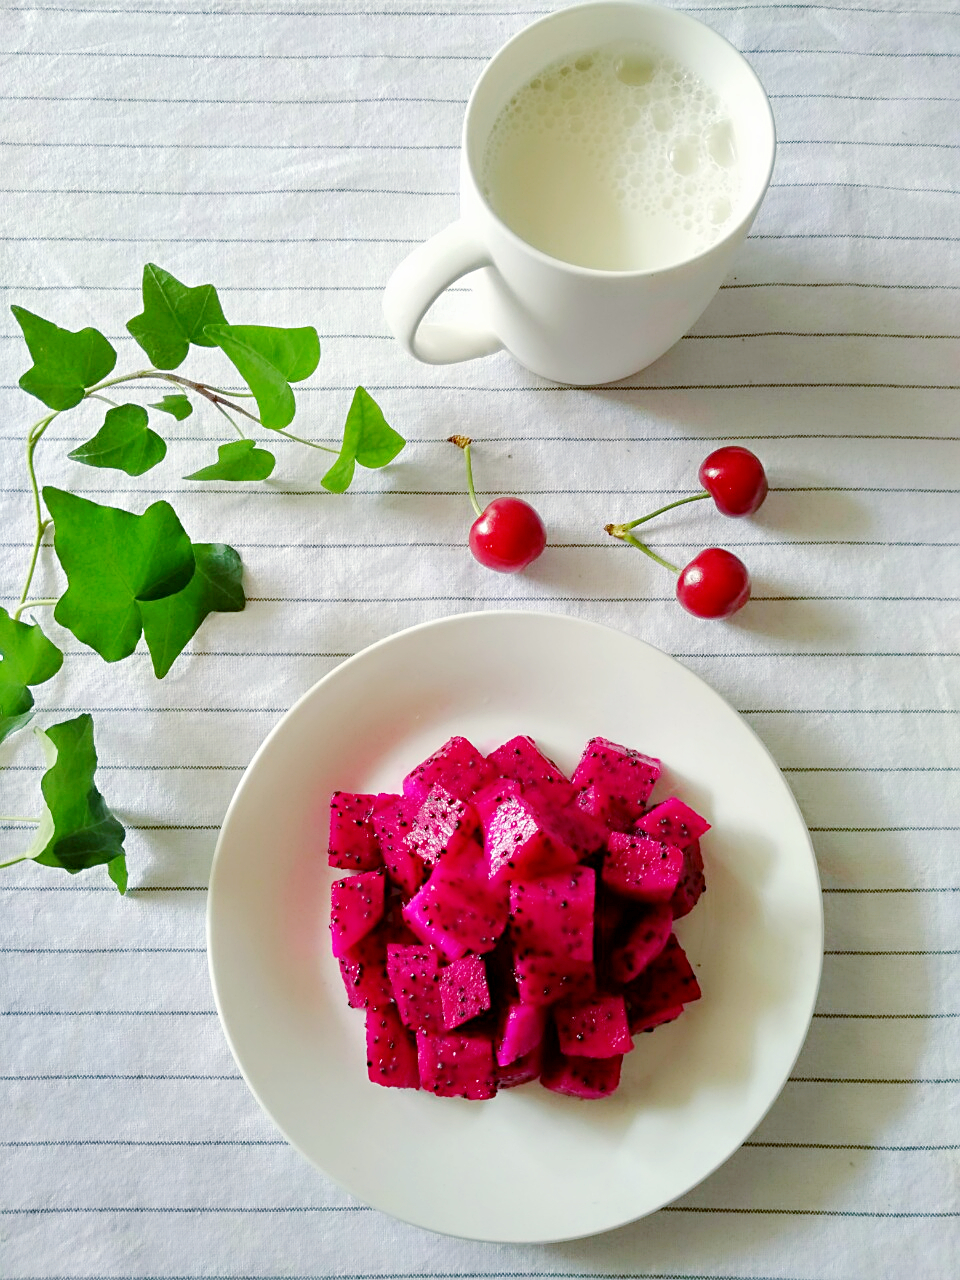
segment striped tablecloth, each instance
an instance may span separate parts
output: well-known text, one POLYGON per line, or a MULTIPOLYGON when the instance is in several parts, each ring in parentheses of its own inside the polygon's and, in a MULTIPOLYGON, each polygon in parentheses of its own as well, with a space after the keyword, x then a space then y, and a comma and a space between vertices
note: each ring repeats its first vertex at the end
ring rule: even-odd
MULTIPOLYGON (((259 486, 183 482, 225 437, 212 410, 181 423, 165 463, 138 480, 65 460, 101 422, 91 405, 57 420, 36 455, 41 478, 133 509, 170 495, 194 540, 225 540, 242 552, 250 601, 245 614, 212 617, 162 683, 143 652, 112 668, 52 624, 67 657, 62 674, 36 691, 41 724, 93 711, 105 796, 128 828, 132 891, 122 900, 99 869, 77 877, 29 865, 0 872, 0 1273, 5 1277, 700 1277, 948 1280, 960 1256, 960 985, 958 981, 958 543, 960 339, 960 13, 955 0, 723 4, 689 8, 742 48, 770 92, 781 141, 772 188, 734 272, 693 332, 654 366, 620 387, 572 391, 542 384, 504 356, 444 370, 415 365, 386 334, 379 295, 393 267, 417 241, 455 217, 459 129, 466 96, 485 59, 540 11, 492 0, 148 0, 1 6, 0 287, 4 298, 74 330, 93 324, 117 344, 123 370, 143 363, 124 325, 138 310, 141 267, 154 261, 188 283, 215 282, 232 322, 317 326, 324 346, 319 372, 298 390, 300 434, 336 442, 354 386, 363 382, 410 444, 388 471, 363 472, 347 497, 323 491, 324 456, 281 440, 275 476, 259 486), (813 833, 823 882, 827 930, 823 985, 811 1033, 791 1080, 760 1129, 724 1167, 670 1210, 603 1237, 557 1246, 504 1247, 461 1242, 406 1227, 352 1202, 285 1145, 241 1082, 215 1017, 204 955, 205 888, 219 822, 244 766, 280 713, 344 657, 404 626, 456 612, 502 606, 565 612, 622 628, 677 656, 739 708, 782 765, 813 833), (773 492, 755 519, 729 525, 702 504, 661 525, 657 546, 681 560, 718 537, 752 566, 756 599, 730 623, 700 623, 677 608, 668 576, 601 530, 694 489, 700 458, 724 441, 744 441, 765 459, 773 492), (509 579, 484 572, 466 553, 462 458, 443 440, 454 430, 473 436, 479 488, 530 496, 549 525, 551 547, 529 572, 509 579)), ((30 553, 31 518, 22 442, 39 409, 15 384, 29 361, 9 311, 2 327, 1 597, 17 601, 30 553)), ((0 747, 4 814, 33 814, 40 760, 29 732, 0 747)), ((34 595, 59 591, 52 554, 44 550, 34 595)), ((15 857, 29 829, 5 821, 0 852, 15 857)), ((201 350, 182 371, 210 369, 201 350)))

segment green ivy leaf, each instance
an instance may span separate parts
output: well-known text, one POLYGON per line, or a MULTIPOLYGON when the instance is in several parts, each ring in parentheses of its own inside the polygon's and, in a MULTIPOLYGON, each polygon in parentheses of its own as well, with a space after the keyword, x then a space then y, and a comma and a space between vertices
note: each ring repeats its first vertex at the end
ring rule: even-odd
POLYGON ((33 698, 28 686, 43 683, 53 677, 60 669, 63 659, 62 653, 44 634, 39 625, 25 623, 10 617, 6 610, 0 608, 0 742, 25 725, 32 717, 33 698))
POLYGON ((243 610, 246 602, 242 584, 243 567, 240 557, 234 549, 224 544, 193 544, 196 565, 195 572, 188 585, 178 593, 140 605, 144 634, 151 656, 156 677, 163 678, 176 658, 195 634, 210 612, 235 612, 243 610))
POLYGON ((103 425, 92 439, 70 452, 70 458, 90 466, 120 470, 130 476, 139 476, 158 464, 165 456, 167 446, 161 437, 149 428, 147 411, 140 405, 128 403, 107 410, 103 425))
POLYGON ((273 472, 276 458, 269 451, 256 447, 254 441, 249 439, 238 440, 218 446, 218 461, 183 478, 190 480, 206 481, 210 480, 245 481, 265 479, 273 472))
POLYGON ((28 724, 33 718, 34 699, 28 688, 23 685, 9 686, 0 681, 0 743, 28 724))
POLYGON ((142 288, 144 311, 127 323, 127 328, 157 369, 173 369, 185 359, 191 344, 210 347, 216 344, 203 333, 207 325, 227 324, 215 288, 209 284, 193 287, 186 286, 165 270, 153 264, 144 266, 142 288))
POLYGON ((206 336, 223 350, 244 379, 257 401, 262 425, 271 429, 283 429, 293 420, 296 410, 294 396, 289 384, 309 377, 316 369, 320 356, 320 346, 317 331, 311 327, 292 329, 257 326, 211 325, 206 328, 206 336))
POLYGON ((141 515, 99 504, 49 486, 44 488, 43 496, 55 525, 54 547, 68 580, 68 588, 55 607, 55 619, 111 663, 132 654, 142 632, 141 603, 162 598, 182 590, 192 578, 195 563, 192 546, 172 507, 164 501, 154 503, 141 515))
POLYGON ((164 395, 160 402, 152 403, 150 407, 171 415, 178 421, 182 421, 193 413, 193 405, 185 394, 164 395))
POLYGON ((394 459, 406 444, 404 438, 387 424, 381 410, 375 401, 363 387, 357 387, 345 423, 342 447, 337 460, 322 479, 323 486, 331 492, 342 493, 348 488, 354 475, 355 462, 368 469, 380 469, 394 459))
POLYGON ((106 864, 109 877, 117 887, 122 896, 126 893, 128 882, 128 875, 125 854, 121 853, 113 858, 106 864))
POLYGON ((107 863, 109 875, 123 894, 126 887, 126 868, 123 844, 125 833, 123 826, 111 813, 94 782, 97 760, 91 715, 84 714, 36 733, 43 748, 48 767, 41 781, 45 810, 33 842, 25 856, 43 865, 62 868, 72 874, 96 865, 107 863))
POLYGON ((20 388, 39 399, 51 409, 60 410, 71 408, 83 399, 85 390, 103 379, 113 370, 117 358, 115 350, 100 332, 90 327, 76 332, 63 329, 15 304, 11 310, 21 328, 34 365, 19 380, 20 388))

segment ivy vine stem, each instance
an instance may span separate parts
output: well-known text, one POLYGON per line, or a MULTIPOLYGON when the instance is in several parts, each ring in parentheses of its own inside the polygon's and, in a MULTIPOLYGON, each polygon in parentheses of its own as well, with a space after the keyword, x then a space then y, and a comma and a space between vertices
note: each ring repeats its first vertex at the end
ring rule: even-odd
POLYGON ((245 436, 243 431, 230 415, 220 402, 215 400, 214 407, 224 416, 236 432, 240 439, 245 441, 249 438, 245 436))
POLYGON ((28 432, 26 446, 26 459, 28 475, 33 499, 35 515, 35 538, 26 579, 17 608, 14 612, 13 618, 17 620, 27 602, 37 563, 43 535, 49 523, 44 517, 36 475, 34 456, 38 443, 51 423, 58 415, 59 411, 53 413, 35 423, 28 432))
POLYGON ((167 371, 154 368, 149 368, 103 381, 87 390, 84 399, 94 397, 105 388, 127 382, 153 377, 173 384, 191 389, 218 407, 222 404, 262 426, 260 419, 241 406, 224 397, 218 389, 167 371))
POLYGON ((19 618, 19 615, 29 609, 39 607, 54 607, 58 602, 57 598, 33 599, 17 606, 13 616, 15 620, 19 618))
POLYGON ((273 428, 274 432, 294 441, 328 453, 337 454, 338 450, 298 436, 282 428, 273 428))
POLYGON ((0 822, 7 823, 13 823, 35 825, 39 825, 41 819, 36 817, 17 815, 0 815, 0 822))
MULTIPOLYGON (((85 398, 89 398, 107 386, 148 377, 154 377, 191 390, 205 398, 223 413, 242 439, 248 439, 225 410, 229 409, 262 426, 261 420, 242 406, 233 402, 237 399, 254 398, 253 393, 228 392, 223 389, 191 380, 180 375, 157 369, 147 369, 122 377, 105 381, 90 389, 85 398)), ((336 455, 338 450, 307 439, 281 428, 271 428, 273 432, 305 446, 336 455)))
POLYGON ((232 397, 234 399, 251 398, 255 398, 254 394, 250 392, 233 391, 210 384, 204 384, 209 390, 221 395, 232 397))

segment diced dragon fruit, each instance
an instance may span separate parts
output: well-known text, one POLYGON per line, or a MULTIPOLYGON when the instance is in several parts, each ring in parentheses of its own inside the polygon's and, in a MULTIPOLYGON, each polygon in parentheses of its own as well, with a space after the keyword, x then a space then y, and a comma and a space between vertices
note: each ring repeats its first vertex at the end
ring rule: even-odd
POLYGON ((614 829, 627 831, 642 813, 661 770, 661 761, 638 751, 618 745, 603 737, 589 739, 573 775, 573 783, 583 792, 590 790, 589 800, 584 802, 588 812, 614 829))
POLYGON ((710 824, 691 808, 675 797, 670 797, 643 814, 635 823, 635 831, 643 832, 663 842, 682 846, 693 840, 698 839, 710 829, 710 824))
POLYGON ((346 991, 349 1005, 354 1008, 381 1008, 393 1002, 393 993, 386 969, 386 936, 383 925, 379 925, 346 951, 338 962, 346 991))
POLYGON ((366 1019, 367 1066, 369 1079, 376 1084, 392 1087, 418 1089, 419 1079, 416 1042, 412 1034, 403 1025, 394 1006, 382 1008, 368 1008, 366 1019))
POLYGON ((542 1043, 549 1013, 546 1007, 515 1001, 507 1004, 495 1041, 497 1066, 505 1067, 529 1055, 542 1043))
POLYGON ((679 845, 684 852, 684 863, 677 889, 671 899, 674 918, 679 918, 689 913, 705 889, 704 869, 699 837, 710 829, 710 824, 696 812, 675 797, 671 797, 641 816, 635 827, 636 832, 642 831, 666 843, 679 845))
POLYGON ((622 1062, 622 1054, 604 1059, 560 1054, 551 1055, 544 1064, 540 1079, 543 1086, 554 1092, 585 1099, 600 1099, 611 1095, 619 1085, 622 1062))
POLYGON ((583 860, 604 848, 609 833, 604 824, 588 814, 575 803, 562 807, 554 806, 551 795, 530 790, 526 795, 532 803, 534 810, 549 827, 555 838, 559 838, 583 860))
POLYGON ((425 874, 425 866, 413 851, 411 839, 413 820, 420 808, 419 802, 405 797, 384 795, 377 798, 371 819, 384 863, 392 881, 409 897, 422 885, 425 874))
POLYGON ((710 824, 674 796, 644 813, 660 762, 599 737, 589 741, 571 783, 530 737, 518 736, 484 758, 466 738, 453 737, 406 776, 402 795, 334 792, 330 805, 329 863, 360 872, 331 886, 331 936, 350 1006, 366 1010, 368 1071, 371 1081, 393 1087, 423 1088, 443 1097, 483 1098, 538 1078, 551 1091, 586 1098, 608 1097, 619 1085, 622 1056, 633 1047, 632 1036, 677 1018, 701 993, 694 973, 672 930, 672 920, 690 911, 704 889, 700 838, 710 824))
POLYGON ((542 793, 546 800, 557 807, 563 807, 575 801, 578 790, 554 763, 540 751, 533 739, 527 736, 518 736, 505 743, 489 754, 488 761, 495 765, 501 777, 518 782, 523 790, 532 790, 542 793))
POLYGON ((403 908, 403 919, 418 937, 436 946, 448 961, 454 961, 469 952, 483 953, 492 949, 505 929, 507 922, 507 890, 490 885, 486 878, 482 852, 472 844, 458 857, 446 855, 436 864, 428 882, 403 908))
POLYGON ((610 975, 616 983, 625 984, 631 981, 663 951, 672 932, 673 914, 671 903, 649 903, 642 906, 638 915, 634 917, 625 941, 613 949, 610 959, 610 975))
POLYGON ((336 791, 331 796, 328 853, 328 865, 343 869, 363 871, 378 869, 383 864, 374 830, 370 820, 376 798, 374 795, 336 791))
POLYGON ((440 990, 440 959, 436 949, 422 944, 413 946, 392 943, 387 946, 386 969, 400 1018, 404 1025, 414 1030, 439 1031, 443 1028, 443 1011, 440 990))
POLYGON ((425 801, 433 787, 438 786, 457 799, 465 799, 497 777, 496 766, 489 763, 477 749, 464 737, 454 736, 410 772, 403 781, 403 794, 421 802, 425 801))
POLYGON ((677 887, 684 864, 683 852, 678 846, 665 844, 648 836, 612 832, 608 841, 608 851, 604 859, 602 870, 602 881, 610 888, 626 897, 649 901, 669 901, 677 887))
POLYGON ((666 1022, 668 1017, 658 1018, 660 1014, 680 1015, 670 1012, 701 997, 701 989, 687 957, 675 935, 671 935, 662 952, 624 990, 631 1032, 647 1029, 658 1022, 649 1023, 651 1018, 666 1022))
POLYGON ((684 861, 683 869, 676 889, 670 900, 670 905, 674 919, 681 918, 690 912, 699 900, 706 888, 703 859, 698 839, 694 839, 683 847, 684 861))
POLYGON ((589 994, 596 988, 594 961, 579 961, 568 958, 562 959, 554 955, 518 954, 515 960, 514 973, 520 1000, 530 1004, 548 1005, 568 997, 584 996, 589 994))
POLYGON ((576 865, 580 854, 564 840, 565 833, 541 807, 537 807, 532 796, 522 794, 520 784, 511 780, 501 780, 475 796, 473 802, 481 822, 489 878, 492 883, 501 883, 510 878, 528 878, 558 870, 563 867, 576 865))
POLYGON ((512 1088, 529 1082, 538 1078, 541 1073, 544 1057, 543 1045, 540 1043, 528 1053, 522 1056, 506 1066, 499 1066, 497 1070, 497 1080, 499 1088, 512 1088))
POLYGON ((440 978, 440 991, 444 1029, 452 1030, 491 1008, 491 1000, 483 958, 477 955, 467 955, 442 968, 440 978))
POLYGON ((377 925, 384 913, 384 877, 382 872, 370 871, 333 882, 331 886, 331 906, 330 925, 333 955, 339 959, 377 925))
POLYGON ((476 812, 468 801, 453 797, 440 786, 434 786, 412 818, 409 836, 409 849, 424 863, 431 867, 443 854, 455 855, 463 850, 477 829, 479 820, 476 812))
POLYGON ((516 955, 526 952, 566 957, 585 962, 593 962, 593 918, 595 895, 595 873, 591 867, 575 867, 530 881, 515 881, 509 888, 511 934, 516 955))
POLYGON ((591 867, 578 867, 528 882, 515 882, 510 885, 511 936, 514 949, 514 974, 521 1002, 544 1005, 569 996, 589 994, 595 986, 593 955, 593 909, 595 889, 595 873, 591 867))
POLYGON ((497 1090, 496 1073, 490 1036, 455 1032, 436 1034, 420 1032, 417 1036, 417 1046, 419 1073, 422 1088, 442 1097, 462 1097, 475 1100, 493 1097, 497 1090))
POLYGON ((609 1058, 628 1052, 633 1048, 623 995, 597 994, 583 999, 566 1001, 553 1007, 553 1014, 560 1050, 564 1055, 597 1059, 609 1058))

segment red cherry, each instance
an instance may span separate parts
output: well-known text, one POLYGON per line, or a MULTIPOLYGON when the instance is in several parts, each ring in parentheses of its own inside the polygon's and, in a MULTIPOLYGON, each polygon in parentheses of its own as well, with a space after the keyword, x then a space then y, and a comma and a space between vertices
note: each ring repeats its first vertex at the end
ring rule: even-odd
POLYGON ((725 446, 711 453, 700 466, 698 475, 701 484, 712 496, 719 511, 728 516, 742 516, 754 513, 764 501, 768 491, 768 484, 762 463, 752 452, 739 446, 725 446))
POLYGON ((526 501, 513 497, 502 497, 490 502, 470 528, 469 544, 474 557, 485 566, 504 573, 518 572, 535 560, 543 552, 547 540, 545 527, 537 512, 526 501))
POLYGON ((741 608, 750 598, 750 580, 746 566, 734 554, 716 547, 703 550, 679 572, 676 593, 679 603, 690 613, 702 618, 719 618, 729 616, 741 608))

